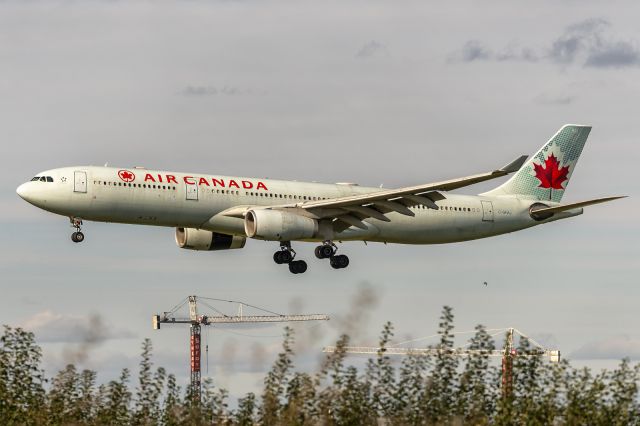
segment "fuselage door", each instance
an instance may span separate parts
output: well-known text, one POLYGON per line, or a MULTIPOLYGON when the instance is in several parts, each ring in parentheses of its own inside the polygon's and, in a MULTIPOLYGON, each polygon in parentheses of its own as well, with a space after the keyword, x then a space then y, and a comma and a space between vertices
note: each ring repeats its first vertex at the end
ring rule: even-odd
POLYGON ((488 221, 492 222, 494 221, 494 217, 493 206, 491 201, 481 201, 483 213, 483 217, 482 220, 484 221, 488 221))
POLYGON ((74 171, 74 192, 82 193, 86 193, 87 191, 87 173, 84 171, 74 171))
POLYGON ((186 192, 186 200, 198 200, 198 186, 194 184, 192 185, 187 184, 186 186, 185 184, 186 192))

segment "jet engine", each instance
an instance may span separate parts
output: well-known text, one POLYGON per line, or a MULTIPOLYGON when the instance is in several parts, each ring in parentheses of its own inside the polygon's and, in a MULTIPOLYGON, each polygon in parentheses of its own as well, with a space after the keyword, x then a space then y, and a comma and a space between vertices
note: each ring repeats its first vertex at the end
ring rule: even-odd
POLYGON ((243 248, 247 239, 242 236, 235 236, 217 233, 205 230, 190 228, 176 228, 175 239, 178 246, 185 249, 209 251, 243 248))
POLYGON ((318 232, 318 224, 316 220, 307 217, 278 210, 261 210, 251 210, 246 213, 244 225, 246 234, 250 238, 275 241, 286 241, 311 238, 318 232))

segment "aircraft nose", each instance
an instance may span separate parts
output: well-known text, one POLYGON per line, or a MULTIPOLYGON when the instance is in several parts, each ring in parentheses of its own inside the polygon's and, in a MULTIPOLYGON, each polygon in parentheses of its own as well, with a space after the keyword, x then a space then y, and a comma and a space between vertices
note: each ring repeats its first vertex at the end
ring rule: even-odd
POLYGON ((29 186, 29 182, 21 184, 16 190, 16 193, 23 199, 27 201, 29 201, 30 195, 29 186))

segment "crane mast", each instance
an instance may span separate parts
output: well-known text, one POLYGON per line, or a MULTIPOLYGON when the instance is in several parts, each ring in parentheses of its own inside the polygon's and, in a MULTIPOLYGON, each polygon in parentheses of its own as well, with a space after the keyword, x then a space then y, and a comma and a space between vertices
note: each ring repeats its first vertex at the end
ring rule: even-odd
POLYGON ((162 324, 189 324, 190 328, 190 388, 192 398, 196 401, 201 401, 201 326, 249 323, 271 323, 313 321, 325 321, 330 319, 327 315, 319 314, 307 314, 287 315, 279 314, 242 302, 194 296, 190 296, 170 311, 159 314, 153 315, 152 320, 153 329, 159 330, 162 324), (227 315, 207 304, 202 300, 209 300, 228 303, 237 303, 239 306, 237 315, 227 315), (204 315, 198 313, 198 300, 218 313, 214 315, 204 315), (265 315, 244 315, 243 310, 244 305, 266 313, 265 315), (187 303, 189 307, 189 317, 176 317, 175 313, 187 303))

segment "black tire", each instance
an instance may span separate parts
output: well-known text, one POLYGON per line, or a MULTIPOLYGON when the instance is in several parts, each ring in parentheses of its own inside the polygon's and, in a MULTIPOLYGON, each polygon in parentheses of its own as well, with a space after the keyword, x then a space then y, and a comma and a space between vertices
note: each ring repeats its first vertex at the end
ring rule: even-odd
POLYGON ((315 250, 314 251, 315 255, 318 259, 322 259, 324 258, 321 253, 321 250, 322 246, 316 246, 315 250))
POLYGON ((297 262, 293 261, 295 262, 290 262, 288 266, 289 266, 289 271, 294 274, 298 274, 297 266, 297 262))
POLYGON ((301 274, 306 272, 308 267, 306 262, 303 260, 301 260, 296 262, 297 264, 297 273, 299 273, 301 274))
POLYGON ((336 269, 340 269, 340 266, 338 262, 337 256, 332 256, 330 259, 330 264, 332 268, 336 269))
POLYGON ((75 243, 79 242, 77 240, 77 232, 73 232, 71 235, 71 240, 75 243))
POLYGON ((337 262, 340 268, 346 268, 349 264, 349 258, 345 255, 338 255, 340 256, 336 256, 337 260, 337 262))
POLYGON ((328 245, 322 245, 324 246, 320 246, 320 253, 323 259, 324 258, 329 258, 334 255, 334 250, 332 246, 328 245))
POLYGON ((281 264, 283 263, 282 258, 282 251, 278 251, 274 253, 273 258, 273 259, 276 264, 281 264))
POLYGON ((83 242, 85 237, 83 233, 81 232, 76 232, 76 242, 81 243, 79 242, 83 242))
POLYGON ((290 252, 286 250, 279 253, 281 253, 281 257, 282 263, 286 263, 289 264, 292 262, 293 258, 291 252, 290 252))

